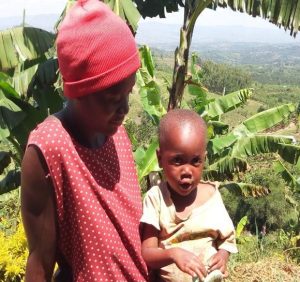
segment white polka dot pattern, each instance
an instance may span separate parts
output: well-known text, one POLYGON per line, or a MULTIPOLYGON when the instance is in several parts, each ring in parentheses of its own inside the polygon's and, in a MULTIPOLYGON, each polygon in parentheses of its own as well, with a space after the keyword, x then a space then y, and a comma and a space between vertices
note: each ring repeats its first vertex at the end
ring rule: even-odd
POLYGON ((59 232, 58 245, 59 251, 72 268, 74 281, 145 281, 147 277, 146 267, 141 256, 141 246, 138 228, 139 222, 142 212, 141 198, 131 151, 131 145, 124 128, 120 127, 118 131, 114 136, 109 138, 101 148, 95 149, 86 148, 80 145, 69 136, 57 118, 49 117, 30 134, 28 145, 33 144, 40 149, 47 163, 53 182, 55 191, 58 219, 58 228, 59 232))

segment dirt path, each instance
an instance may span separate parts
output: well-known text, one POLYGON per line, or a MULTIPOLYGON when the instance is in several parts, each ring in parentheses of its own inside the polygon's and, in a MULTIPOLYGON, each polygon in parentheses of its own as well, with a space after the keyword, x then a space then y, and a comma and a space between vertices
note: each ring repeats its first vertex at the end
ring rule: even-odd
POLYGON ((288 263, 279 258, 270 258, 254 263, 245 263, 237 265, 232 267, 229 278, 224 281, 228 282, 300 282, 300 265, 293 263, 288 263))

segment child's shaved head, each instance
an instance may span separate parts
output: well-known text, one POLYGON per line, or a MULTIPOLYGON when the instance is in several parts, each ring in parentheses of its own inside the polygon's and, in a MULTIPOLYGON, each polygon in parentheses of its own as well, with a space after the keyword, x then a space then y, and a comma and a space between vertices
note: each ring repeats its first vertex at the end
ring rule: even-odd
POLYGON ((201 116, 194 112, 190 110, 182 109, 176 109, 168 112, 161 120, 159 126, 159 144, 160 148, 161 148, 168 143, 168 138, 170 138, 170 133, 175 129, 179 129, 184 133, 182 134, 187 134, 192 131, 195 132, 195 131, 199 133, 199 138, 203 138, 206 145, 206 134, 207 128, 205 122, 201 117, 201 116))

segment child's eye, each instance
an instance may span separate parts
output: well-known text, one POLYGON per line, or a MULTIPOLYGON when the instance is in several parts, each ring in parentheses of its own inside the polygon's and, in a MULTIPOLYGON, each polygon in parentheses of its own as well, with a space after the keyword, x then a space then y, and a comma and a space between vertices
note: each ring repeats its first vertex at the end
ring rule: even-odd
POLYGON ((201 163, 202 162, 200 157, 196 157, 192 159, 192 164, 195 165, 200 165, 201 163))
POLYGON ((176 165, 180 165, 182 163, 182 159, 179 157, 174 157, 172 160, 172 162, 176 165))

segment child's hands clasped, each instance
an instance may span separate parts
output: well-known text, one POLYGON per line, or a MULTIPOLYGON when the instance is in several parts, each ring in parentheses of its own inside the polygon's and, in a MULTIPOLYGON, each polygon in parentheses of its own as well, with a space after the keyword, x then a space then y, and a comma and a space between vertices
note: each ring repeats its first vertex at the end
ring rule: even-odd
POLYGON ((229 254, 226 250, 220 249, 211 259, 209 265, 208 272, 211 272, 217 269, 219 269, 224 275, 224 277, 228 276, 227 269, 227 263, 229 258, 229 254))
POLYGON ((192 276, 193 277, 199 277, 202 281, 207 274, 207 271, 204 265, 200 260, 199 257, 194 254, 193 253, 183 249, 179 248, 174 248, 173 251, 173 258, 174 262, 180 270, 192 276))

